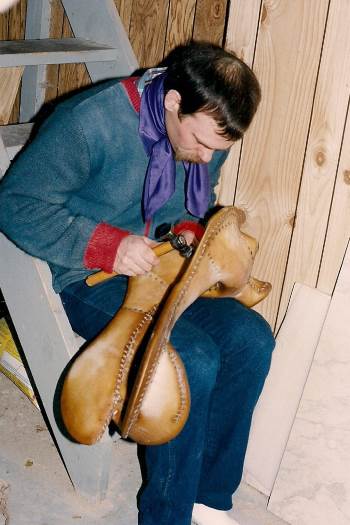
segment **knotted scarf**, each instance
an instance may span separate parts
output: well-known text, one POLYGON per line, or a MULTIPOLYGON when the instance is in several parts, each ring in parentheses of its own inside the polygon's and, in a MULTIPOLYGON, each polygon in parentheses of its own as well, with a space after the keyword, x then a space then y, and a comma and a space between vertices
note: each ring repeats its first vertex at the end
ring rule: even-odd
MULTIPOLYGON (((150 157, 146 173, 143 196, 143 212, 145 220, 149 220, 154 214, 159 209, 169 200, 175 190, 176 164, 171 144, 168 138, 165 125, 164 92, 164 80, 166 73, 162 73, 156 77, 144 88, 141 99, 139 133, 148 156, 150 157)), ((203 217, 208 208, 210 191, 208 165, 183 161, 186 176, 185 183, 185 191, 186 195, 185 202, 186 209, 193 215, 197 217, 203 217)))

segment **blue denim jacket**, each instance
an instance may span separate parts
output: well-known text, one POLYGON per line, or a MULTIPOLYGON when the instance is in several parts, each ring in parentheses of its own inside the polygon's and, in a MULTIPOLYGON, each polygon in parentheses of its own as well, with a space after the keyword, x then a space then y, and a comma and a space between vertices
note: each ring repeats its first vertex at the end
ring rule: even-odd
MULTIPOLYGON (((145 227, 141 212, 141 199, 148 160, 138 133, 139 117, 129 99, 124 87, 117 78, 93 86, 60 104, 40 128, 35 138, 19 155, 0 184, 0 229, 23 250, 48 262, 53 273, 53 287, 58 292, 71 283, 84 278, 93 271, 84 267, 83 258, 89 240, 97 225, 102 222, 142 235, 145 227)), ((189 215, 184 206, 184 171, 182 163, 178 161, 175 195, 154 215, 150 236, 154 238, 154 230, 158 224, 196 218, 189 215)), ((216 151, 209 165, 212 188, 216 185, 220 168, 228 153, 216 151)), ((212 204, 215 197, 212 191, 212 204)))

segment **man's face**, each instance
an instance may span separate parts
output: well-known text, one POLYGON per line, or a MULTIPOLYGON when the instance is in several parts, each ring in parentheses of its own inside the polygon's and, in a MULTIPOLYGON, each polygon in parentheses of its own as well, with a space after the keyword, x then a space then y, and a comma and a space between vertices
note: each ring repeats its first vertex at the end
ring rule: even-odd
POLYGON ((180 119, 178 114, 179 108, 180 95, 174 90, 170 90, 165 97, 165 123, 168 137, 174 151, 175 159, 178 160, 200 163, 206 163, 210 161, 215 150, 225 150, 231 147, 233 142, 220 135, 218 126, 213 117, 208 114, 202 112, 198 112, 188 116, 184 116, 180 119))

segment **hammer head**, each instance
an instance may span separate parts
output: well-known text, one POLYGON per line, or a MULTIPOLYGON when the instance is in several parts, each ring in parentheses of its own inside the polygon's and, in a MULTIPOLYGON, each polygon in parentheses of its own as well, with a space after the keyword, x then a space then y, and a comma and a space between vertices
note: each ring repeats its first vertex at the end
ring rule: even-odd
POLYGON ((172 225, 168 223, 163 223, 156 228, 155 232, 155 236, 158 241, 162 242, 169 241, 174 249, 178 250, 183 257, 188 258, 192 256, 194 250, 194 246, 188 245, 184 236, 180 234, 175 234, 172 229, 172 225))

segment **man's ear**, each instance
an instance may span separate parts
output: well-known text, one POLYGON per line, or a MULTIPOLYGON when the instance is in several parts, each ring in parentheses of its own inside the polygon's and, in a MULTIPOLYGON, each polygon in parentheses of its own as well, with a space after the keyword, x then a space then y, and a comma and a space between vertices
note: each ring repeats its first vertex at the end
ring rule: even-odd
POLYGON ((174 112, 178 113, 180 108, 181 99, 181 95, 180 94, 177 90, 172 89, 170 90, 169 90, 165 96, 164 101, 164 106, 167 111, 174 112))

